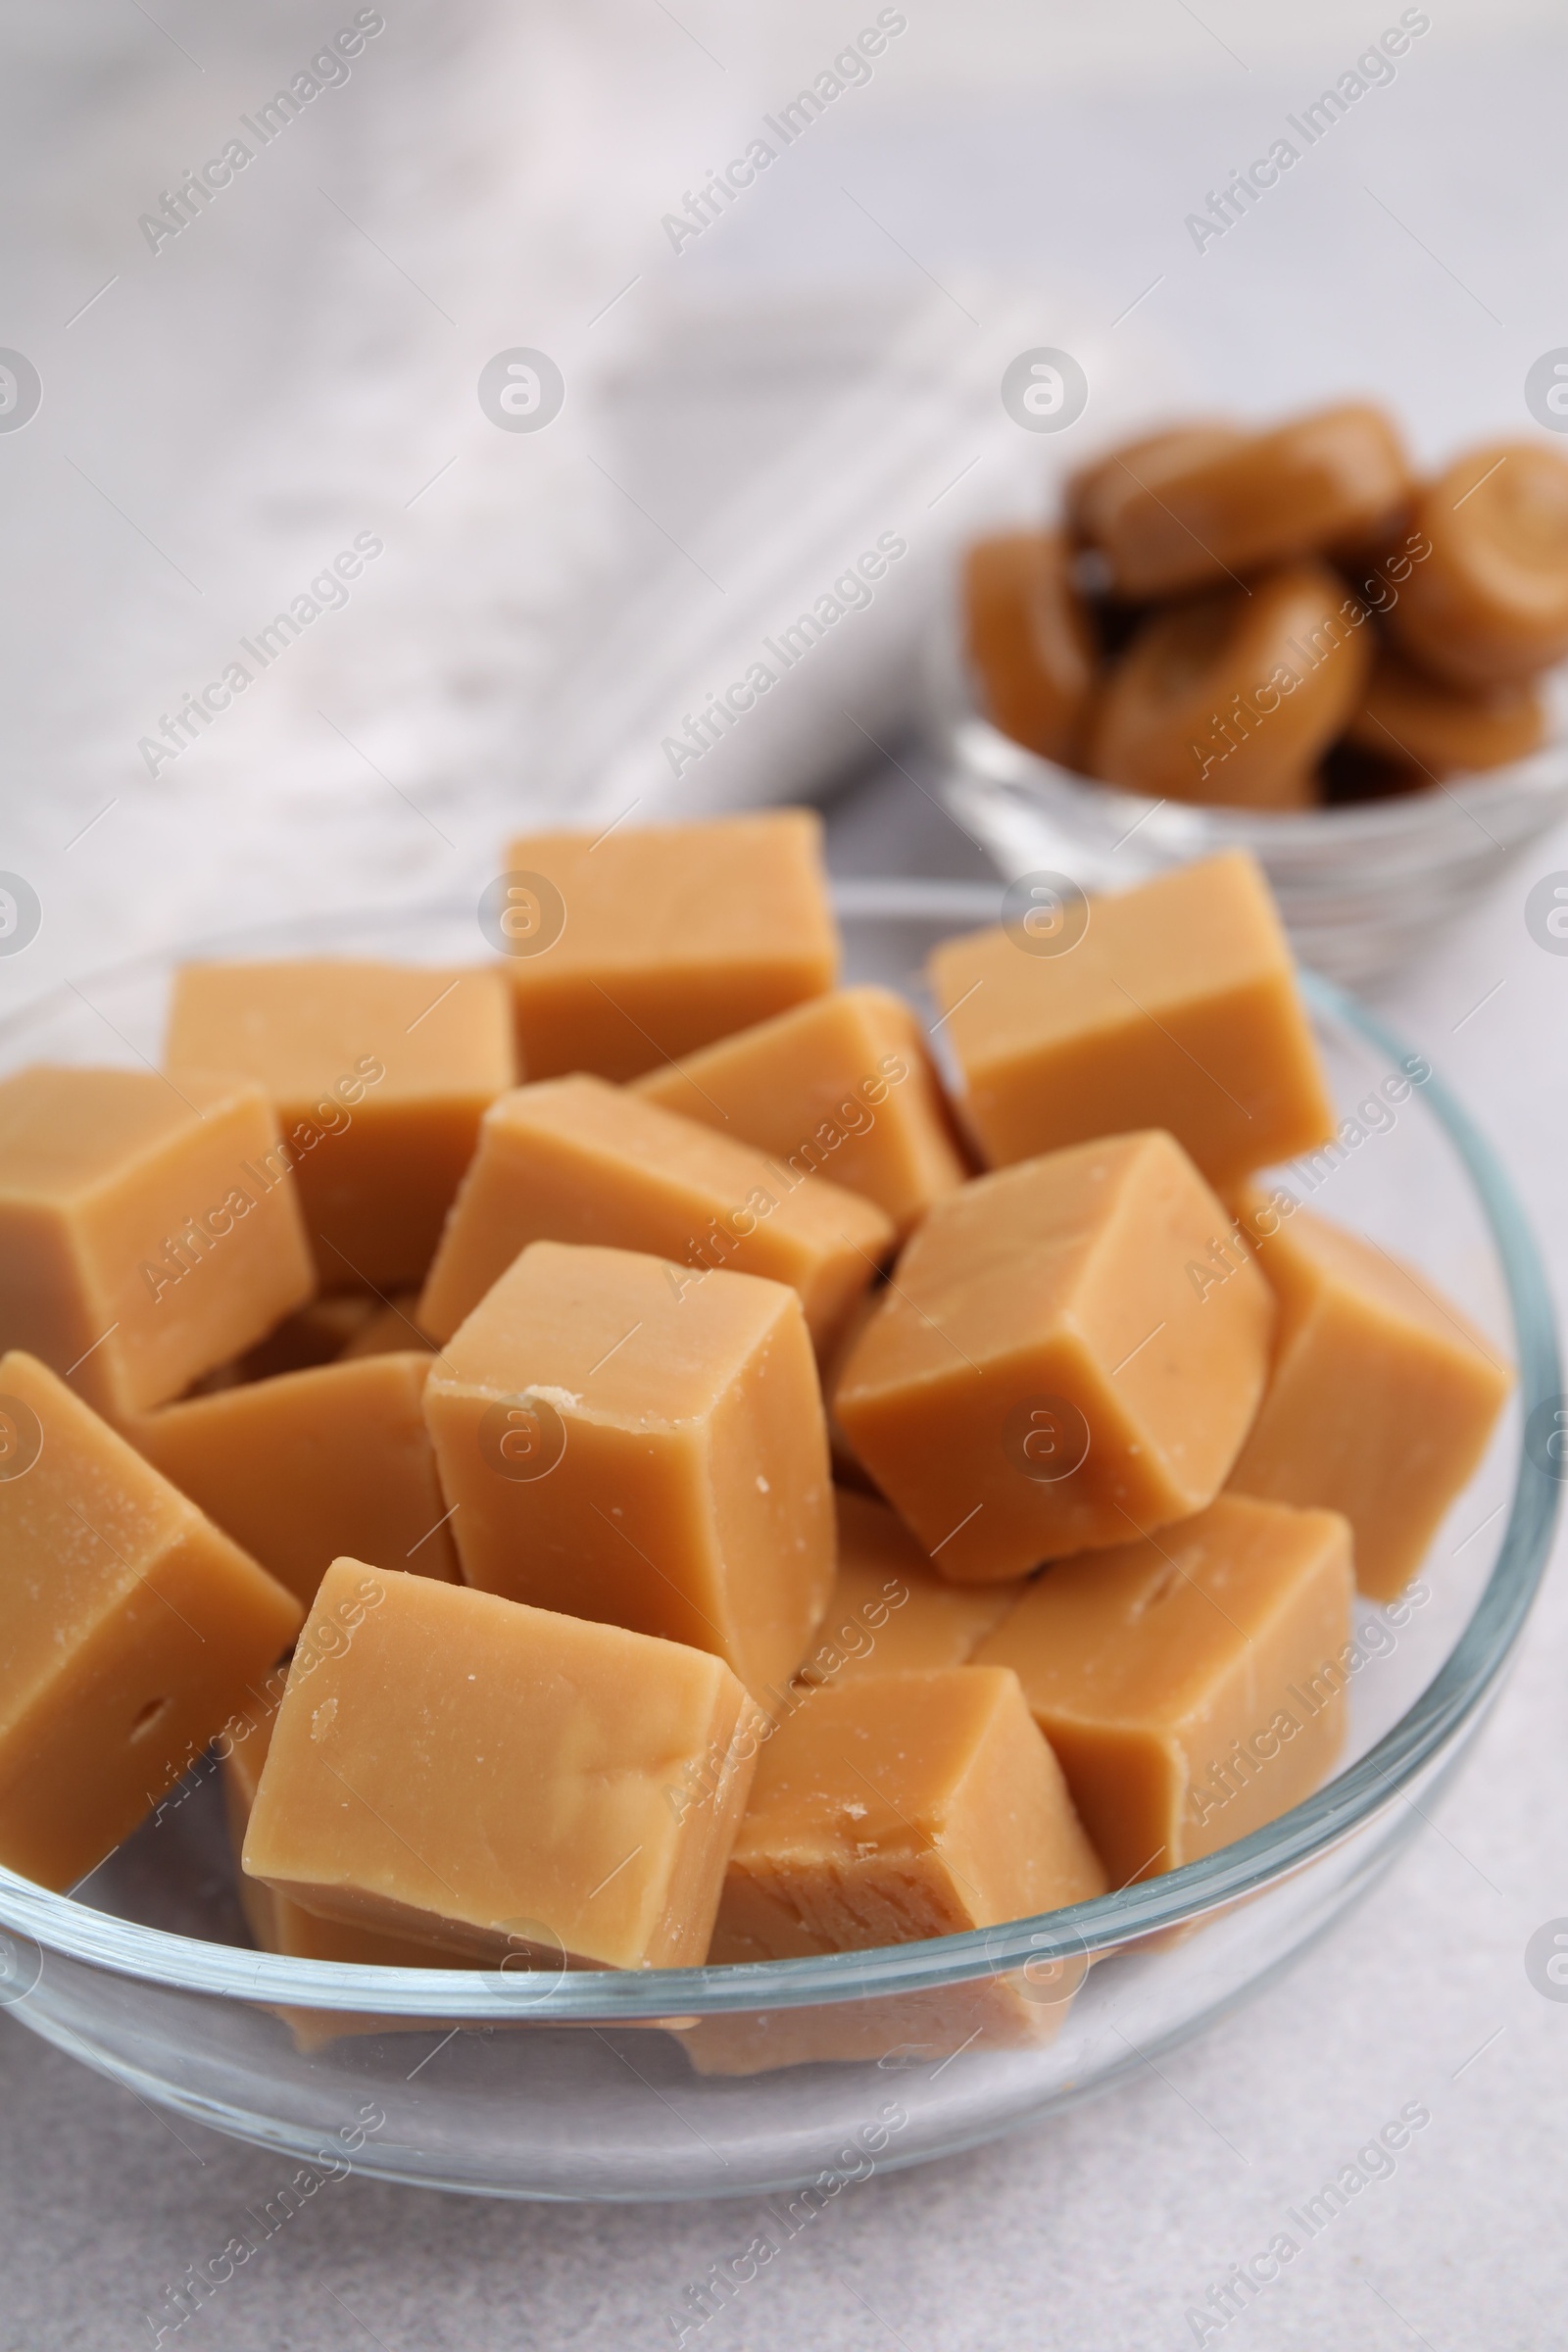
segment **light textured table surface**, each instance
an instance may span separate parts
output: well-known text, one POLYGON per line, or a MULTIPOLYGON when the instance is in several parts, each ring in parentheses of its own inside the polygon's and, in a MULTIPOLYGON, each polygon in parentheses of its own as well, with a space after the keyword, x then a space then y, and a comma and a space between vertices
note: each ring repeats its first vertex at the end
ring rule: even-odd
MULTIPOLYGON (((0 605, 12 674, 0 721, 0 866, 28 873, 46 905, 37 946, 0 969, 0 1006, 157 941, 307 906, 478 887, 505 820, 549 800, 528 728, 557 605, 602 594, 606 562, 701 597, 715 469, 755 475, 810 389, 787 365, 723 453, 711 370, 695 369, 685 461, 583 436, 518 446, 474 419, 473 375, 492 351, 569 330, 572 367, 637 413, 639 337, 730 290, 776 325, 799 295, 968 297, 989 272, 1085 305, 1173 356, 1147 393, 1263 413, 1362 386, 1397 401, 1427 458, 1468 434, 1528 430, 1519 385, 1536 355, 1564 341, 1560 20, 1527 0, 1433 4, 1431 36, 1235 235, 1199 256, 1182 216, 1399 13, 1332 5, 913 6, 906 44, 751 206, 678 258, 659 232, 660 210, 846 37, 841 8, 720 0, 390 4, 380 46, 172 250, 146 252, 136 215, 342 17, 288 0, 256 19, 226 0, 46 12, 0 0, 13 42, 0 189, 28 225, 0 339, 31 350, 46 377, 45 410, 0 449, 9 554, 0 605), (232 722, 150 781, 134 748, 141 731, 362 524, 386 533, 386 564, 232 722)), ((1186 2313, 1411 2100, 1432 2122, 1218 2340, 1229 2348, 1534 2352, 1565 2339, 1568 2014, 1526 1981, 1527 1937, 1568 1908, 1568 1582, 1555 1578, 1465 1774, 1388 1882, 1293 1971, 1210 2034, 1101 2100, 969 2156, 852 2187, 697 2339, 705 2352, 1137 2352, 1198 2341, 1186 2313)), ((484 2204, 349 2179, 308 2205, 181 2334, 218 2352, 503 2352, 657 2347, 685 2286, 753 2234, 748 2202, 639 2209, 484 2204)), ((109 2352, 153 2341, 143 2313, 280 2180, 283 2161, 161 2118, 0 2018, 0 2352, 109 2352)), ((1563 1293, 1568 960, 1541 953, 1521 919, 1528 883, 1568 861, 1567 832, 1382 1000, 1500 1146, 1563 1293)), ((843 871, 976 872, 973 852, 906 779, 886 769, 836 812, 833 853, 843 871)))

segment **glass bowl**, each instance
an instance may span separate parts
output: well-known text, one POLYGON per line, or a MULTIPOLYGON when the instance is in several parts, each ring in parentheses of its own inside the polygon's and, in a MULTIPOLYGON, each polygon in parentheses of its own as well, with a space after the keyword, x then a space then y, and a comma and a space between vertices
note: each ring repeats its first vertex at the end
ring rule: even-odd
POLYGON ((944 797, 960 825, 982 844, 1008 879, 1039 870, 1067 874, 1088 893, 1125 889, 1166 868, 1238 846, 1253 853, 1266 872, 1298 954, 1305 965, 1355 986, 1381 978, 1448 936, 1452 926, 1568 808, 1568 697, 1560 676, 1546 681, 1550 739, 1526 760, 1400 797, 1288 814, 1158 801, 1078 774, 1018 745, 982 714, 963 657, 958 617, 951 608, 930 642, 925 669, 927 718, 944 763, 944 797))
MULTIPOLYGON (((1531 1415, 1562 1401, 1546 1284, 1532 1238, 1493 1154, 1435 1076, 1395 1107, 1373 1088, 1402 1060, 1399 1042, 1336 989, 1310 980, 1309 1004, 1346 1123, 1341 1142, 1282 1177, 1299 1194, 1424 1266, 1517 1360, 1521 1381, 1486 1459, 1445 1526, 1414 1588, 1389 1609, 1357 1601, 1355 1649, 1342 1659, 1352 1724, 1343 1770, 1289 1815, 1205 1859, 1070 1910, 927 1943, 760 1966, 604 1974, 354 1967, 263 1954, 247 1944, 211 1754, 70 1897, 0 1871, 0 1996, 22 2023, 147 2100, 312 2166, 473 2192, 547 2199, 665 2199, 780 2189, 773 2233, 787 2236, 856 2178, 955 2152, 1100 2090, 1206 2026, 1302 1951, 1396 1857, 1476 1733, 1519 1634, 1547 1551, 1558 1487, 1522 1442, 1531 1415)), ((171 960, 151 959, 62 991, 0 1026, 0 1070, 36 1057, 98 1062, 157 1056, 171 960)), ((850 977, 903 987, 919 1000, 923 956, 938 937, 996 917, 1001 887, 896 881, 839 886, 850 977)), ((256 956, 333 951, 452 963, 483 952, 472 906, 444 906, 291 924, 200 944, 192 953, 256 956)))

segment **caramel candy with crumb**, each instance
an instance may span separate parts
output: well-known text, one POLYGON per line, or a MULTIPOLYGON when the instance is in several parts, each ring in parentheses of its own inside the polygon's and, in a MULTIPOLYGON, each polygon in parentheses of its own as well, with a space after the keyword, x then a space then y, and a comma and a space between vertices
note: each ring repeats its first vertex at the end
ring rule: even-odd
POLYGON ((309 1675, 291 1669, 249 1818, 242 1867, 281 1895, 323 1917, 504 1962, 522 1951, 559 1964, 634 1968, 698 1964, 707 1950, 728 1854, 751 1782, 755 1709, 723 1662, 698 1650, 504 1600, 496 1595, 339 1560, 324 1577, 300 1648, 317 1659, 309 1675), (356 1597, 364 1612, 350 1639, 318 1655, 314 1637, 356 1597), (705 1777, 696 1799, 677 1809, 669 1795, 686 1775, 705 1777))
POLYGON ((1530 681, 1503 682, 1488 689, 1459 689, 1439 683, 1385 648, 1379 654, 1359 709, 1349 718, 1345 739, 1356 749, 1413 772, 1417 784, 1481 771, 1524 758, 1541 746, 1546 730, 1545 708, 1538 688, 1530 681))
POLYGON ((0 1863, 52 1888, 68 1888, 108 1855, 189 1767, 296 1634, 302 1614, 296 1601, 33 1357, 15 1350, 0 1360, 0 1863))
POLYGON ((1233 437, 1200 428, 1159 436, 1118 460, 1113 454, 1080 483, 1074 504, 1079 527, 1105 558, 1117 595, 1134 600, 1199 588, 1317 551, 1369 539, 1399 512, 1413 487, 1407 461, 1392 423, 1380 410, 1352 404, 1314 413, 1268 431, 1233 437))
POLYGON ((1206 1297, 1191 1275, 1230 1220, 1172 1137, 1155 1131, 1086 1144, 976 1180, 937 1207, 914 1237, 840 1377, 834 1406, 855 1451, 947 1578, 965 1583, 1014 1579, 1044 1560, 1114 1544, 1206 1506, 1225 1482, 1263 1393, 1274 1305, 1267 1286, 1247 1261, 1206 1297))
POLYGON ((1502 442, 1468 452, 1420 491, 1413 510, 1414 537, 1431 549, 1411 560, 1400 552, 1384 565, 1401 589, 1388 615, 1388 628, 1397 647, 1421 668, 1461 688, 1483 688, 1529 678, 1568 655, 1568 460, 1541 444, 1502 442))
POLYGON ((808 1682, 839 1684, 859 1675, 956 1667, 966 1662, 980 1641, 998 1625, 1015 1603, 1021 1586, 958 1586, 945 1580, 895 1513, 885 1503, 860 1494, 837 1490, 835 1495, 838 1535, 838 1566, 829 1603, 799 1674, 808 1682))
POLYGON ((414 1350, 318 1366, 174 1404, 126 1424, 126 1434, 146 1458, 308 1606, 331 1559, 347 1552, 373 1565, 455 1582, 459 1569, 421 1405, 431 1357, 414 1350))
POLYGON ((1082 937, 1064 933, 1065 952, 1042 953, 1021 924, 965 935, 936 949, 928 968, 966 1085, 960 1110, 992 1164, 1006 1164, 1096 1136, 1164 1126, 1216 1185, 1315 1148, 1335 1133, 1335 1117, 1297 985, 1291 953, 1261 870, 1246 853, 1232 852, 1165 874, 1126 894, 1089 901, 1082 937))
POLYGON ((1077 725, 1094 677, 1095 651, 1089 622, 1072 581, 1069 547, 1060 532, 1016 532, 971 545, 965 559, 962 592, 968 655, 988 716, 1006 736, 1049 760, 1065 762, 1072 757, 1077 725))
POLYGON ((976 1654, 977 1662, 1011 1668, 1061 1766, 1080 1816, 1113 1885, 1123 1886, 1217 1850, 1281 1815, 1321 1785, 1344 1740, 1348 1675, 1341 1654, 1348 1639, 1352 1588, 1349 1528, 1334 1511, 1294 1509, 1227 1494, 1188 1522, 1117 1548, 1051 1566, 976 1654))
POLYGON ((527 835, 510 843, 496 928, 509 960, 523 1071, 531 1079, 584 1070, 622 1081, 832 988, 841 953, 821 861, 821 824, 813 811, 797 808, 678 826, 527 835))
POLYGON ((1376 1600, 1391 1600, 1415 1574, 1444 1515, 1475 1472, 1513 1381, 1486 1339, 1429 1281, 1379 1247, 1299 1208, 1282 1217, 1285 1195, 1271 1204, 1250 1192, 1240 1217, 1280 1304, 1277 1340, 1267 1393, 1231 1475, 1231 1488, 1248 1494, 1341 1511, 1354 1529, 1356 1581, 1376 1600))
POLYGON ((844 1688, 814 1691, 761 1747, 752 1794, 730 1856, 709 1957, 716 1965, 885 1946, 984 1928, 1090 1899, 1105 1890, 1105 1879, 1072 1806, 1056 1758, 1032 1720, 1016 1676, 992 1666, 866 1676, 844 1688))
POLYGON ((241 1078, 185 1075, 176 1083, 150 1071, 37 1065, 0 1083, 0 1348, 25 1348, 72 1381, 80 1396, 112 1418, 160 1404, 251 1347, 311 1295, 314 1283, 294 1184, 280 1152, 273 1116, 261 1088, 241 1078))
POLYGON ((831 993, 635 1081, 632 1092, 732 1139, 772 1154, 798 1178, 817 1172, 881 1206, 902 1238, 939 1197, 961 1184, 967 1172, 954 1138, 918 1022, 907 1004, 888 990, 867 986, 831 993))
POLYGON ((524 1251, 451 1341, 427 1382, 425 1408, 466 1581, 521 1601, 715 1651, 756 1691, 794 1673, 826 1602, 833 1573, 834 1536, 825 1425, 812 1353, 797 1295, 782 1284, 721 1271, 697 1278, 650 1255, 539 1242, 524 1251))
MULTIPOLYGON (((238 1869, 238 1893, 246 1923, 259 1949, 294 1957, 363 1966, 456 1967, 467 1964, 467 1954, 458 1948, 445 1953, 427 1942, 319 1916, 238 1869)), ((276 1690, 270 1689, 226 1726, 220 1750, 226 1822, 237 1867, 287 1676, 286 1669, 276 1673, 276 1690)), ((412 2021, 361 2019, 356 2012, 285 2012, 297 2031, 309 2019, 308 2047, 340 2033, 373 2026, 408 2027, 412 2021)), ((363 1617, 363 1599, 354 1608, 363 1617)))
POLYGON ((193 964, 176 972, 166 1046, 168 1068, 239 1071, 263 1085, 278 1110, 287 1157, 293 1162, 321 1283, 326 1287, 413 1285, 422 1279, 488 1103, 516 1081, 508 995, 503 974, 487 969, 451 970, 350 960, 298 958, 279 962, 193 964))
POLYGON ((1325 565, 1303 561, 1267 576, 1250 589, 1229 586, 1160 612, 1146 621, 1098 693, 1085 731, 1085 765, 1097 777, 1156 797, 1262 809, 1298 808, 1311 803, 1311 769, 1362 699, 1373 648, 1364 609, 1325 565))
POLYGON ((517 1089, 486 1113, 479 1142, 418 1306, 418 1322, 441 1342, 448 1339, 523 1248, 540 1239, 604 1246, 658 1255, 685 1266, 690 1283, 711 1267, 750 1273, 794 1285, 801 1297, 814 1341, 826 1347, 895 1241, 890 1221, 873 1203, 820 1176, 813 1178, 599 1078, 579 1075, 517 1089))

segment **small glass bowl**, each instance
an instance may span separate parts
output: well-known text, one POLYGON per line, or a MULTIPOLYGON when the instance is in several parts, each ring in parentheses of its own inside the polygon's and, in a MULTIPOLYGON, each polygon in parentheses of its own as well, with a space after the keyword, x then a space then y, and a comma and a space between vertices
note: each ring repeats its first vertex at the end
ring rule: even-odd
MULTIPOLYGON (((1534 1244, 1494 1157, 1436 1077, 1393 1106, 1381 1087, 1402 1051, 1378 1021, 1325 983, 1308 982, 1309 1000, 1333 1087, 1348 1118, 1341 1143, 1283 1176, 1299 1194, 1424 1266, 1516 1358, 1520 1384, 1485 1461, 1449 1517, 1415 1587, 1390 1609, 1357 1601, 1346 1763, 1332 1783, 1284 1817, 1208 1858, 1072 1909, 941 1940, 763 1966, 565 1975, 358 1967, 261 1954, 246 1942, 211 1755, 71 1897, 0 1871, 0 1998, 25 2026, 148 2100, 303 2163, 476 2193, 549 2199, 664 2199, 780 2189, 801 2191, 775 2207, 775 2234, 790 2234, 852 2180, 956 2151, 1100 2090, 1207 2025, 1298 1953, 1393 1861, 1469 1744, 1517 1639, 1547 1552, 1559 1487, 1527 1453, 1524 1433, 1562 1400, 1545 1279, 1534 1244), (788 2064, 805 2047, 831 2045, 854 2057, 788 2064)), ((151 959, 58 993, 0 1027, 0 1071, 34 1058, 121 1062, 158 1054, 171 959, 151 959)), ((849 975, 921 993, 920 965, 937 939, 997 916, 1001 886, 900 882, 840 885, 849 975)), ((483 953, 473 908, 448 906, 292 924, 204 943, 191 953, 264 956, 339 952, 452 963, 483 953)))
POLYGON ((959 822, 985 848, 1007 878, 1042 870, 1065 874, 1090 893, 1127 888, 1167 868, 1237 847, 1251 851, 1265 871, 1301 962, 1348 985, 1381 979, 1447 936, 1454 924, 1568 808, 1568 702, 1558 678, 1546 683, 1551 731, 1547 744, 1518 762, 1397 797, 1295 813, 1273 813, 1150 798, 1078 774, 1016 744, 982 713, 964 659, 957 616, 951 609, 930 642, 925 671, 928 721, 945 762, 944 798, 959 822))

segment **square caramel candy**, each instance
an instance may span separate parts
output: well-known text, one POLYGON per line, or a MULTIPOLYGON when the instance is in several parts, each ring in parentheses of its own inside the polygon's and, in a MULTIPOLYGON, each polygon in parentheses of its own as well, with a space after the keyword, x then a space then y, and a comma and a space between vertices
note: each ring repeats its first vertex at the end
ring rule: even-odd
MULTIPOLYGON (((289 1675, 288 1665, 275 1669, 256 1700, 226 1725, 217 1740, 227 1832, 233 1856, 240 1907, 254 1943, 263 1952, 360 1967, 460 1968, 472 1965, 466 1951, 316 1915, 244 1872, 240 1859, 254 1797, 270 1747, 276 1712, 289 1675)), ((425 2021, 403 2016, 280 2005, 273 2011, 288 2029, 297 2049, 309 2056, 342 2037, 425 2030, 425 2021)), ((364 1602, 339 1603, 339 1621, 348 1633, 363 1619, 364 1602)))
POLYGON ((520 1601, 714 1651, 756 1692, 792 1675, 825 1607, 834 1568, 834 1528, 824 1413, 799 1298, 789 1287, 756 1277, 715 1271, 698 1280, 659 1259, 626 1251, 537 1243, 522 1253, 444 1349, 425 1388, 425 1409, 466 1582, 520 1601))
POLYGON ((877 1947, 992 1926, 1092 1898, 1105 1890, 1105 1878, 1076 1814, 1059 1764, 1032 1719, 1016 1675, 989 1665, 863 1676, 850 1685, 813 1691, 766 1740, 727 1869, 709 1959, 717 1964, 877 1947))
MULTIPOLYGON (((849 1687, 816 1691, 766 1740, 726 1875, 710 1962, 744 1962, 862 1949, 1000 1925, 1089 1899, 1105 1892, 1105 1877, 1074 1810, 1059 1765, 1031 1720, 1015 1676, 989 1667, 865 1675, 849 1687)), ((699 2073, 741 2075, 813 2062, 891 2061, 903 2053, 924 2064, 970 2049, 984 2052, 1051 2039, 1085 1970, 1081 1963, 999 1972, 966 1984, 889 1997, 706 2018, 679 2038, 699 2073)))
POLYGON ((827 1347, 894 1244, 893 1225, 874 1203, 820 1177, 813 1178, 590 1074, 517 1088, 491 1107, 418 1306, 418 1321, 441 1342, 447 1340, 522 1249, 538 1239, 600 1245, 655 1254, 696 1270, 722 1268, 793 1284, 802 1298, 813 1341, 827 1347))
POLYGON ((421 1403, 431 1356, 408 1350, 308 1368, 175 1403, 126 1424, 125 1433, 146 1458, 308 1606, 331 1559, 346 1553, 369 1564, 453 1581, 459 1576, 448 1504, 442 1495, 421 1403))
POLYGON ((1230 1221, 1185 1152, 1168 1135, 1154 1132, 1085 1144, 977 1179, 936 1206, 916 1233, 843 1368, 833 1405, 852 1449, 947 1577, 963 1583, 1010 1580, 1044 1560, 1119 1543, 1205 1506, 1224 1484, 1263 1393, 1274 1305, 1268 1287, 1245 1259, 1225 1284, 1204 1291, 1190 1274, 1230 1221))
MULTIPOLYGON (((469 1954, 456 1947, 445 1950, 433 1943, 313 1913, 243 1871, 239 1861, 289 1670, 281 1668, 270 1681, 268 1689, 230 1721, 218 1740, 226 1824, 238 1873, 238 1894, 247 1925, 259 1949, 290 1956, 368 1966, 458 1967, 467 1965, 469 1954)), ((364 1593, 350 1597, 346 1611, 340 1598, 338 1622, 349 1640, 363 1621, 367 1599, 375 1606, 385 1586, 368 1578, 364 1593)), ((290 2023, 310 2018, 345 2031, 355 2013, 289 2012, 290 2023)), ((328 2037, 318 2026, 309 2037, 314 2041, 328 2037)))
POLYGON ((488 1103, 516 1081, 510 1004, 504 976, 489 968, 454 970, 327 957, 282 961, 196 964, 176 972, 165 1049, 168 1068, 238 1071, 262 1084, 275 1106, 323 1287, 411 1286, 422 1280, 488 1103))
POLYGON ((1262 873, 1250 855, 1236 851, 1175 870, 1125 894, 1070 904, 1049 894, 1002 926, 956 939, 935 950, 928 970, 964 1081, 960 1111, 992 1165, 1005 1165, 1102 1135, 1159 1127, 1175 1136, 1210 1182, 1219 1185, 1320 1145, 1335 1133, 1335 1117, 1297 985, 1291 952, 1262 873))
POLYGON ((903 1237, 938 1199, 958 1187, 968 1172, 955 1141, 941 1090, 911 1007, 886 989, 866 986, 832 992, 635 1080, 635 1093, 731 1138, 765 1151, 801 1177, 817 1172, 879 1204, 903 1237))
POLYGON ((976 1662, 1010 1667, 1060 1763, 1082 1820, 1113 1885, 1122 1886, 1215 1851, 1283 1814, 1322 1784, 1343 1742, 1351 1596, 1350 1531, 1341 1515, 1225 1495, 1191 1520, 1126 1545, 1055 1564, 1029 1586, 1013 1611, 976 1651, 976 1662))
POLYGON ((837 1489, 834 1494, 838 1536, 837 1568, 829 1602, 799 1674, 807 1683, 835 1684, 862 1674, 961 1666, 1013 1606, 1022 1586, 963 1586, 947 1581, 888 1505, 860 1493, 837 1489))
POLYGON ((329 1919, 503 1961, 520 1949, 574 1964, 622 1968, 692 1965, 703 1960, 716 1910, 725 1863, 752 1776, 755 1709, 728 1667, 706 1652, 420 1578, 375 1572, 383 1596, 370 1604, 364 1565, 344 1559, 327 1570, 299 1648, 313 1669, 292 1668, 249 1818, 242 1867, 281 1896, 329 1919), (318 1651, 315 1635, 351 1595, 363 1598, 364 1618, 348 1639, 318 1651), (709 1769, 701 1797, 677 1809, 669 1793, 684 1773, 709 1769))
POLYGON ((0 1359, 0 1863, 50 1887, 66 1889, 102 1861, 187 1770, 294 1637, 302 1619, 298 1603, 35 1358, 16 1350, 0 1359))
POLYGON ((1245 1196, 1240 1222, 1279 1301, 1278 1335, 1266 1396, 1231 1474, 1231 1487, 1250 1495, 1341 1511, 1353 1528, 1356 1577, 1360 1589, 1379 1601, 1392 1599, 1415 1574, 1445 1514, 1479 1465, 1513 1379, 1494 1348, 1432 1283, 1379 1246, 1350 1234, 1279 1196, 1272 1204, 1253 1194, 1245 1196))
POLYGON ((88 1403, 114 1417, 162 1403, 249 1348, 311 1296, 315 1286, 294 1184, 279 1151, 274 1117, 262 1088, 240 1077, 187 1075, 176 1081, 143 1070, 36 1065, 0 1083, 0 1348, 24 1348, 69 1378, 88 1403))
POLYGON ((523 1072, 532 1079, 584 1070, 621 1081, 828 990, 837 978, 840 947, 821 861, 821 822, 812 810, 784 810, 660 828, 534 834, 509 844, 508 867, 481 901, 481 925, 509 960, 523 1072))

